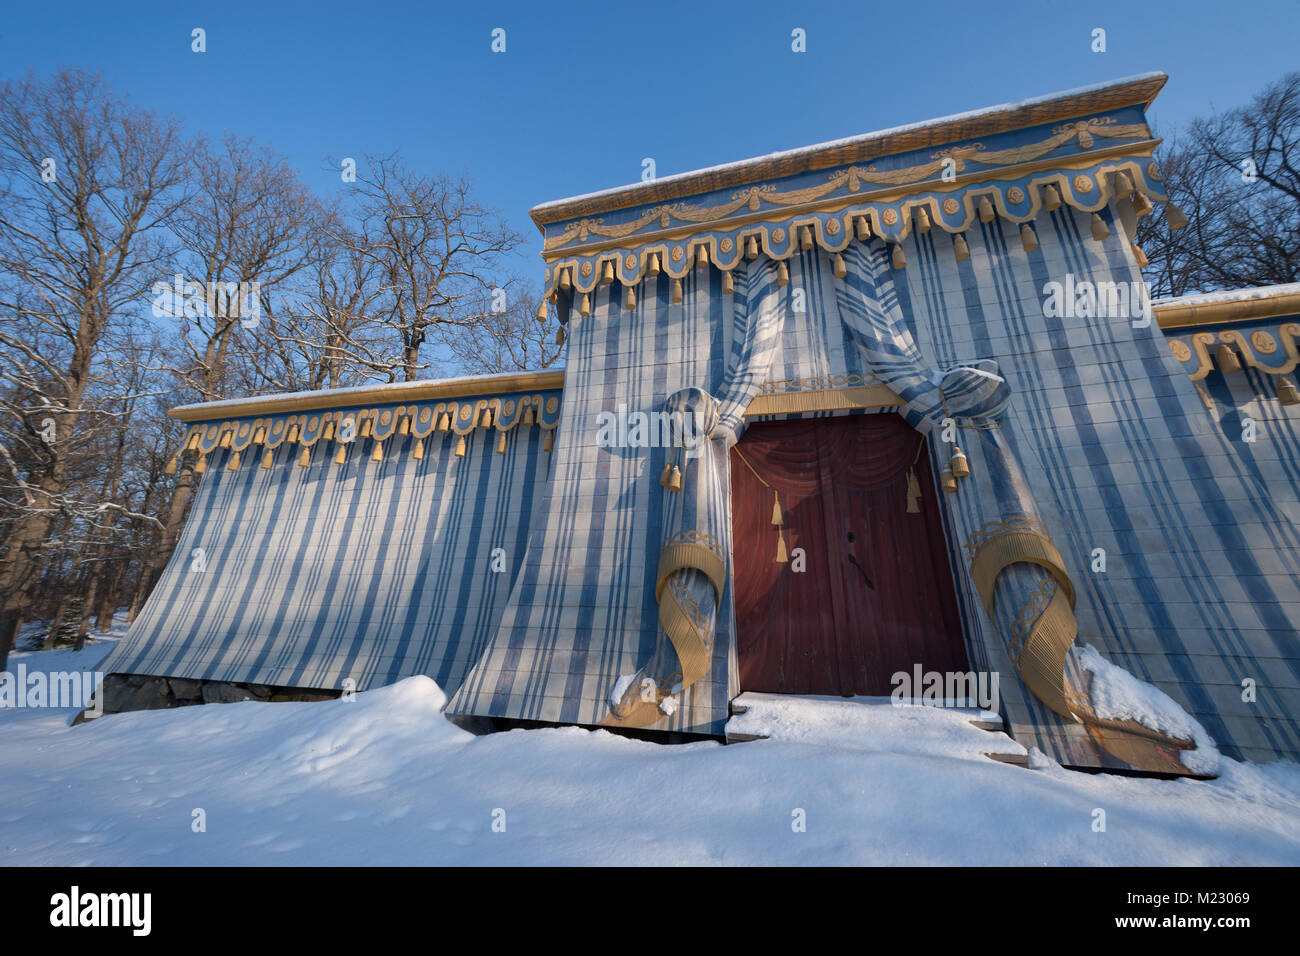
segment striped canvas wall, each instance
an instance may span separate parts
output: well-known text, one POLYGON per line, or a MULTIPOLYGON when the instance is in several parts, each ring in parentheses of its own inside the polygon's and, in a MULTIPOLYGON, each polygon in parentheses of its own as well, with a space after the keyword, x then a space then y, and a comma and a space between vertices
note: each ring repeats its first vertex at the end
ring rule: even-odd
POLYGON ((410 675, 425 674, 454 691, 495 630, 527 542, 527 531, 546 481, 550 458, 541 429, 522 426, 507 433, 505 452, 497 453, 498 433, 477 428, 466 436, 466 456, 455 456, 456 435, 435 432, 424 439, 422 459, 413 457, 414 435, 389 437, 382 461, 371 461, 370 442, 359 439, 341 466, 320 448, 306 468, 297 466, 299 449, 288 442, 275 449, 269 470, 247 460, 236 472, 225 468, 231 451, 213 450, 175 555, 122 645, 105 661, 105 673, 147 674, 294 687, 340 689, 349 678, 357 689, 386 684, 410 675), (205 569, 197 570, 195 551, 202 549, 205 569))

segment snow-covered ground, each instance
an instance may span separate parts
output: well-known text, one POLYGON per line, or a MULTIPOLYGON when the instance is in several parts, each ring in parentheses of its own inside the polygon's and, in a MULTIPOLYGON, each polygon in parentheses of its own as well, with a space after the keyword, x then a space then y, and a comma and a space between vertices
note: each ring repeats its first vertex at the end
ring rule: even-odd
MULTIPOLYGON (((1220 779, 1163 781, 1069 772, 1034 755, 1035 771, 995 762, 984 751, 1021 752, 1015 742, 969 725, 969 715, 929 708, 861 707, 848 702, 778 701, 733 719, 733 731, 773 735, 751 743, 665 746, 572 727, 475 736, 452 725, 440 713, 446 697, 432 680, 415 677, 344 701, 215 705, 117 715, 72 728, 68 710, 0 710, 0 863, 15 865, 116 864, 1092 864, 1300 864, 1300 765, 1285 763, 1256 766, 1223 759, 1220 779)), ((93 669, 112 644, 100 639, 79 654, 61 651, 14 654, 10 666, 47 670, 93 669)))

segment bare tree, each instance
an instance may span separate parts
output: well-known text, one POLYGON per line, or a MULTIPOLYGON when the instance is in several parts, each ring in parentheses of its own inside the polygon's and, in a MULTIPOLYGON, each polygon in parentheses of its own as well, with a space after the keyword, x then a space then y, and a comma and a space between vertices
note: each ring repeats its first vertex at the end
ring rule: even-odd
POLYGON ((1157 157, 1169 196, 1187 215, 1188 227, 1172 231, 1162 211, 1139 220, 1137 239, 1152 263, 1144 273, 1154 295, 1170 295, 1300 281, 1300 73, 1290 73, 1258 94, 1250 105, 1193 121, 1184 135, 1161 150, 1157 157))
POLYGON ((10 81, 0 88, 0 164, 5 177, 0 188, 0 381, 4 387, 0 416, 0 506, 11 513, 8 538, 0 558, 0 670, 4 665, 21 619, 29 612, 43 548, 56 515, 97 510, 101 502, 79 500, 68 492, 71 462, 106 419, 97 385, 104 379, 102 347, 112 328, 141 303, 168 250, 161 232, 178 208, 183 177, 178 123, 130 106, 95 75, 66 70, 47 80, 10 81))
POLYGON ((470 374, 487 374, 548 368, 560 360, 564 350, 557 340, 558 324, 551 309, 540 322, 542 295, 518 279, 505 283, 492 292, 478 297, 475 321, 457 329, 454 334, 446 337, 445 346, 461 371, 470 374))
MULTIPOLYGON (((195 400, 204 402, 232 396, 232 354, 241 335, 258 336, 263 313, 278 288, 312 261, 317 201, 282 157, 243 138, 228 134, 216 148, 203 139, 194 143, 187 169, 192 195, 174 216, 173 228, 182 249, 174 282, 155 285, 154 310, 180 323, 180 348, 172 370, 195 400)), ((150 577, 156 578, 166 566, 180 534, 196 478, 196 455, 182 452, 161 539, 150 560, 150 577)))
POLYGON ((496 213, 478 203, 468 180, 421 174, 408 169, 397 154, 365 157, 350 196, 354 212, 350 226, 339 231, 334 238, 374 264, 382 295, 374 305, 376 315, 397 338, 401 346, 400 362, 392 369, 392 376, 414 381, 429 367, 420 354, 432 332, 444 338, 455 328, 470 328, 482 320, 477 307, 483 293, 498 288, 490 276, 500 269, 500 257, 514 249, 522 239, 496 213))

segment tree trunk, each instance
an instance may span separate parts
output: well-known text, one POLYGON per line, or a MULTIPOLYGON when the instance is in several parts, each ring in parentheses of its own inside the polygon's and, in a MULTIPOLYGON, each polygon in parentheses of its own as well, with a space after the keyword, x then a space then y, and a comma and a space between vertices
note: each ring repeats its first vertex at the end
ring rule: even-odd
POLYGON ((70 596, 70 592, 65 591, 58 602, 56 612, 43 644, 43 649, 48 650, 54 648, 70 596))

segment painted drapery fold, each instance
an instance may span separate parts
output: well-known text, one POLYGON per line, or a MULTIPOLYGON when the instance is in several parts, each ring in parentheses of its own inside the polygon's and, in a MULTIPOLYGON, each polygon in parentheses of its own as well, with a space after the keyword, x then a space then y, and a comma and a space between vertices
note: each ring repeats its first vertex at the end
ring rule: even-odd
MULTIPOLYGON (((1046 707, 1067 720, 1082 722, 1096 743, 1129 763, 1147 770, 1184 771, 1176 752, 1192 747, 1191 741, 1168 738, 1132 722, 1105 721, 1098 718, 1088 694, 1088 676, 1071 651, 1079 630, 1074 614, 1075 590, 1061 555, 1042 520, 1015 451, 1000 421, 1011 399, 1011 390, 993 360, 980 360, 942 370, 928 366, 917 349, 896 298, 885 245, 877 241, 853 246, 845 251, 846 275, 836 284, 836 299, 842 320, 855 338, 865 365, 908 404, 901 414, 919 431, 953 436, 959 430, 975 437, 974 456, 995 493, 977 499, 984 510, 980 529, 968 544, 970 574, 986 611, 1002 636, 1010 661, 1025 684, 1046 707)), ((955 476, 945 473, 945 481, 955 483, 955 476)))
POLYGON ((681 442, 673 448, 663 478, 663 541, 656 577, 655 597, 659 608, 659 636, 649 660, 630 678, 620 679, 605 726, 648 727, 674 712, 678 696, 708 670, 717 618, 728 575, 725 528, 730 521, 728 451, 743 432, 745 411, 767 376, 783 325, 788 296, 780 281, 778 265, 765 258, 752 262, 735 276, 734 313, 738 332, 726 372, 715 396, 695 385, 670 395, 664 407, 671 421, 683 423, 681 442))

